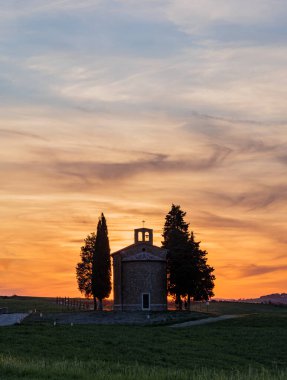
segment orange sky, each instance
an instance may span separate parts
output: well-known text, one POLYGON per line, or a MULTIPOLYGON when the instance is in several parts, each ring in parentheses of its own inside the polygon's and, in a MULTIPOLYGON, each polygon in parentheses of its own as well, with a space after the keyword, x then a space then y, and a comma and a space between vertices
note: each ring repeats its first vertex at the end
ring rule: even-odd
MULTIPOLYGON (((25 124, 30 125, 38 118, 48 125, 57 125, 61 132, 58 136, 52 131, 44 135, 32 130, 26 135, 17 136, 15 130, 2 136, 1 157, 7 161, 2 165, 1 208, 2 222, 1 229, 1 294, 14 294, 78 296, 74 268, 79 259, 80 248, 86 235, 96 229, 98 217, 103 210, 107 219, 112 252, 133 242, 133 229, 139 227, 143 218, 155 232, 155 243, 160 244, 165 215, 169 210, 172 202, 179 204, 187 213, 186 219, 205 249, 209 252, 209 263, 216 268, 216 297, 249 297, 267 293, 284 291, 286 278, 286 206, 280 194, 283 178, 273 175, 275 164, 265 153, 243 151, 206 143, 167 119, 149 120, 132 122, 137 134, 114 130, 112 139, 109 129, 100 132, 92 127, 105 121, 90 117, 77 120, 72 115, 65 115, 64 121, 58 119, 59 115, 35 115, 34 111, 27 112, 25 124), (90 129, 90 133, 82 133, 82 125, 90 129), (278 195, 272 193, 272 189, 277 189, 278 195)), ((120 120, 109 120, 111 130, 120 120)), ((281 171, 279 162, 276 170, 281 171)))
POLYGON ((142 219, 155 231, 155 243, 160 244, 164 219, 172 204, 180 204, 196 237, 208 252, 209 264, 215 267, 217 297, 233 298, 254 297, 275 292, 286 292, 287 197, 286 156, 287 132, 287 61, 286 36, 281 34, 286 22, 287 6, 282 3, 276 8, 257 0, 245 7, 234 1, 219 0, 216 7, 212 0, 204 0, 201 6, 189 1, 147 1, 135 7, 134 1, 57 1, 28 0, 3 5, 1 15, 0 102, 0 248, 0 295, 78 296, 75 269, 84 237, 96 229, 98 216, 103 211, 107 219, 111 249, 116 250, 133 242, 133 229, 141 226, 142 219))

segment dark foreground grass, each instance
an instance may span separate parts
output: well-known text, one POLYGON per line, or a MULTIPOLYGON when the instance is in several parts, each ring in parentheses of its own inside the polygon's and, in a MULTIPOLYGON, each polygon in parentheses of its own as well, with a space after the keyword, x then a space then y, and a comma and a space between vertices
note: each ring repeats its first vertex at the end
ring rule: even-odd
POLYGON ((217 370, 204 368, 191 370, 171 369, 139 365, 137 362, 132 365, 125 365, 118 363, 110 363, 92 360, 88 362, 78 361, 56 361, 52 362, 45 360, 33 360, 28 363, 22 360, 17 359, 11 356, 7 357, 0 356, 0 379, 6 380, 25 379, 33 380, 40 379, 53 379, 57 380, 72 379, 79 379, 116 380, 189 380, 195 379, 200 380, 282 380, 286 380, 287 376, 287 371, 274 368, 270 370, 264 368, 256 369, 251 367, 246 370, 234 370, 229 372, 222 370, 217 370))
POLYGON ((287 312, 276 313, 257 314, 212 324, 180 329, 172 329, 168 327, 157 327, 81 325, 76 326, 43 324, 28 324, 0 328, 0 379, 26 378, 31 379, 133 379, 272 379, 287 379, 287 312))

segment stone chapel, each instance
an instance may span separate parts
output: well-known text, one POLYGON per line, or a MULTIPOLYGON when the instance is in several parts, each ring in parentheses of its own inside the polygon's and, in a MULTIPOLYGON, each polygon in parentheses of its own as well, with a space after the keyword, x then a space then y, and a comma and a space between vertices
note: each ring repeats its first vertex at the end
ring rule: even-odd
POLYGON ((153 244, 153 230, 146 228, 139 228, 134 230, 134 243, 112 254, 113 260, 114 292, 114 310, 129 311, 143 310, 144 311, 161 311, 167 309, 167 295, 166 272, 166 250, 154 245, 153 244))

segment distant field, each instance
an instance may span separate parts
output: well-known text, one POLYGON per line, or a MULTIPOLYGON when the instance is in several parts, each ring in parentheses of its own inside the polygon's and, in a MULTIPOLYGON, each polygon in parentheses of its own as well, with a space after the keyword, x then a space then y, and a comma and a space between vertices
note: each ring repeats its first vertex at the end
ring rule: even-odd
POLYGON ((287 308, 264 305, 236 304, 218 303, 214 312, 228 314, 252 314, 241 318, 205 325, 181 329, 172 329, 167 326, 154 326, 142 327, 138 326, 62 325, 54 326, 50 323, 25 324, 17 326, 0 328, 0 379, 103 379, 107 380, 126 379, 176 379, 236 380, 279 379, 287 379, 287 308))
MULTIPOLYGON (((252 304, 236 302, 212 302, 208 305, 205 303, 194 303, 191 308, 194 311, 211 314, 243 314, 268 312, 280 312, 283 310, 287 310, 287 306, 277 306, 266 304, 252 304)), ((48 297, 28 297, 23 296, 3 297, 0 296, 0 307, 8 307, 9 312, 27 312, 30 310, 35 310, 43 312, 57 312, 68 311, 67 307, 56 304, 56 298, 48 297)), ((109 300, 106 305, 104 305, 107 310, 111 310, 111 303, 109 300)))
POLYGON ((36 297, 14 296, 12 297, 0 297, 0 308, 7 307, 9 313, 20 312, 27 312, 31 310, 40 310, 46 312, 61 311, 62 307, 56 304, 55 298, 36 297))
POLYGON ((192 305, 192 310, 197 311, 205 312, 215 314, 245 314, 278 312, 287 311, 287 305, 283 306, 279 306, 267 304, 254 303, 232 302, 211 302, 208 306, 204 303, 196 303, 192 305))

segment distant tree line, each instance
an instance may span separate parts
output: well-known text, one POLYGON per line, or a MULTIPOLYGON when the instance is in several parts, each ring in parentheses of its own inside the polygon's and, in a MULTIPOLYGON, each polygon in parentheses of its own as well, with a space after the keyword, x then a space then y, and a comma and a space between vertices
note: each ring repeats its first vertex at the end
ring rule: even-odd
MULTIPOLYGON (((189 224, 184 221, 186 214, 180 207, 173 204, 170 211, 166 216, 162 237, 163 235, 162 247, 167 250, 167 277, 168 293, 173 296, 179 309, 182 308, 183 299, 185 299, 189 308, 191 300, 207 300, 214 295, 213 290, 215 277, 213 273, 215 269, 207 264, 207 251, 200 249, 200 242, 195 241, 194 233, 189 231, 189 224)), ((102 310, 102 300, 110 295, 111 289, 111 262, 107 223, 103 213, 102 213, 97 226, 97 233, 92 233, 85 238, 80 254, 81 260, 76 267, 76 273, 79 290, 88 298, 93 297, 94 301, 94 309, 102 310)))

